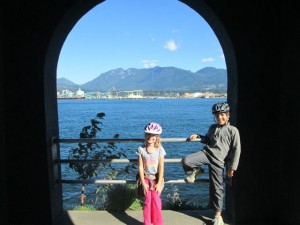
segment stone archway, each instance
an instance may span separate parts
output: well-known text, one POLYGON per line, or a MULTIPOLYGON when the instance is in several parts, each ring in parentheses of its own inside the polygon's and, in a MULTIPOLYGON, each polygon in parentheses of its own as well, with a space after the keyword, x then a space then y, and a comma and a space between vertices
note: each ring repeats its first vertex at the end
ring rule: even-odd
MULTIPOLYGON (((103 0, 94 1, 90 0, 86 1, 80 1, 73 4, 70 8, 66 10, 64 16, 55 29, 47 53, 45 63, 44 76, 45 106, 46 130, 49 141, 54 137, 58 137, 59 133, 58 128, 57 99, 56 98, 56 72, 57 64, 61 48, 69 33, 81 17, 95 6, 103 2, 103 0)), ((206 3, 202 1, 197 2, 190 0, 179 0, 190 7, 206 20, 212 28, 219 40, 224 52, 226 61, 228 76, 228 101, 232 107, 233 115, 231 119, 232 123, 236 123, 237 88, 237 75, 235 55, 233 51, 230 39, 220 21, 206 3)), ((52 163, 59 153, 59 149, 54 149, 50 142, 47 151, 51 153, 49 156, 49 172, 52 179, 50 183, 54 183, 56 177, 60 177, 60 169, 57 164, 52 163)), ((53 204, 54 214, 58 214, 62 209, 62 198, 61 200, 62 188, 58 185, 54 185, 51 188, 53 204)), ((230 208, 231 203, 227 201, 226 205, 230 208)))

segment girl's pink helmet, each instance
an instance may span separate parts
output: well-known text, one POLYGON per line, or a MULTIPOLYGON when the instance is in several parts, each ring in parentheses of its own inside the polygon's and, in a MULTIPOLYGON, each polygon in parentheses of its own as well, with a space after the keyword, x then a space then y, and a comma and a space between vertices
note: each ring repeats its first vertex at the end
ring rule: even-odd
POLYGON ((152 122, 148 124, 147 124, 144 129, 145 134, 146 133, 153 134, 161 134, 162 132, 162 128, 158 123, 152 122))

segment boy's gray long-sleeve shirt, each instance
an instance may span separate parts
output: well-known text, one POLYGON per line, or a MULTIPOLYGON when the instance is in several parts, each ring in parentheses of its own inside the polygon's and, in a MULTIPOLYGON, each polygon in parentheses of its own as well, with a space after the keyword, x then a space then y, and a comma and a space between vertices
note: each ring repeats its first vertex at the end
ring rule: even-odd
POLYGON ((237 128, 227 123, 226 125, 220 126, 216 124, 211 125, 205 137, 205 140, 200 142, 207 144, 203 148, 203 150, 210 159, 211 160, 221 166, 224 166, 224 162, 227 157, 228 161, 228 167, 236 171, 238 166, 241 152, 241 148, 240 137, 239 132, 237 128))

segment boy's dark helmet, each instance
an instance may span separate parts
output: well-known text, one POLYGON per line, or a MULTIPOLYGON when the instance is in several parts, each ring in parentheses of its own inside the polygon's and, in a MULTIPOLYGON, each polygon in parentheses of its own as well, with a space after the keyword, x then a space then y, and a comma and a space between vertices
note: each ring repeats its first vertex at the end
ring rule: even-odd
POLYGON ((212 112, 213 114, 218 113, 229 112, 230 110, 230 108, 227 102, 219 102, 215 104, 214 104, 212 108, 212 112))

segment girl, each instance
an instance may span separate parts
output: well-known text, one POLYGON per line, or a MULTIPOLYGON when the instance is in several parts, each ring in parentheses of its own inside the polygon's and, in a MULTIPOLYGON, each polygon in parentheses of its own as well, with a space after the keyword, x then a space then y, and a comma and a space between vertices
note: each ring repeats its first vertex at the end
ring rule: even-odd
POLYGON ((144 199, 143 214, 144 220, 144 225, 162 225, 164 224, 163 220, 162 209, 161 193, 164 187, 164 157, 166 153, 160 142, 160 134, 163 132, 161 127, 158 123, 152 122, 145 126, 144 130, 145 134, 145 140, 143 145, 139 147, 137 151, 138 157, 138 171, 142 185, 143 189, 144 199))

